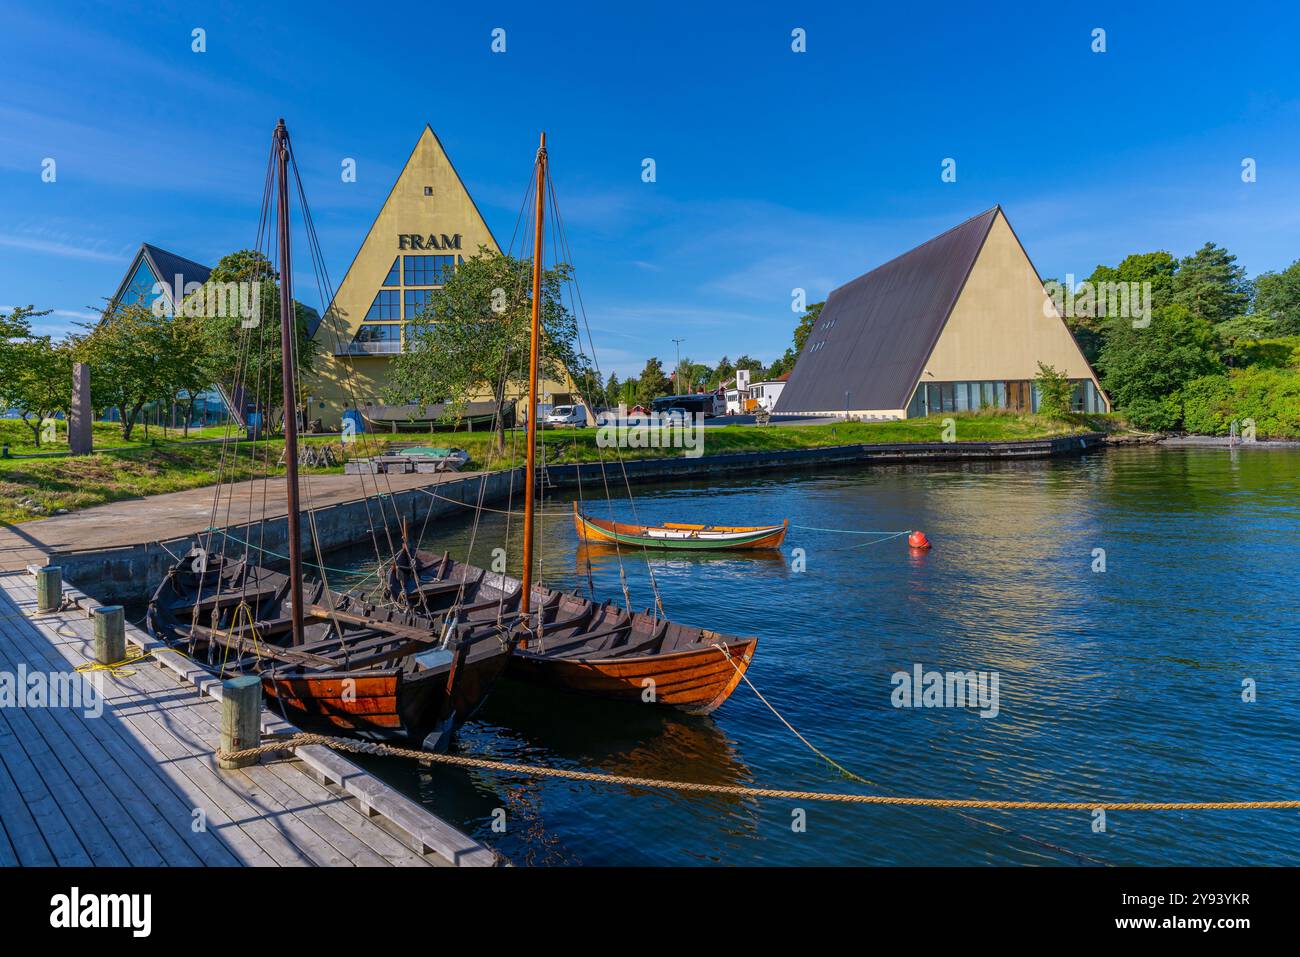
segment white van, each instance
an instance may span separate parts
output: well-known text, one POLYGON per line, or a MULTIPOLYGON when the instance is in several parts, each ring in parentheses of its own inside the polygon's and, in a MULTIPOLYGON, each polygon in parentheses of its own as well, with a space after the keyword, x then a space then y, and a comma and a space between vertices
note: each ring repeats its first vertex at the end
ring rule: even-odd
POLYGON ((581 405, 559 405, 554 407, 548 412, 543 420, 543 424, 549 427, 560 426, 581 426, 586 424, 586 411, 581 405))

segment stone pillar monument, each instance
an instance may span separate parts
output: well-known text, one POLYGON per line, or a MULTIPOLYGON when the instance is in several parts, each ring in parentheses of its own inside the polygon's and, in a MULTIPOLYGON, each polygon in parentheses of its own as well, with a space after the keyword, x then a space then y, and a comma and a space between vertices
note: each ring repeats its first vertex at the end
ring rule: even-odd
POLYGON ((89 367, 84 363, 77 362, 73 367, 72 398, 69 421, 69 439, 70 451, 75 455, 90 454, 93 450, 93 434, 92 427, 93 413, 91 403, 89 367))

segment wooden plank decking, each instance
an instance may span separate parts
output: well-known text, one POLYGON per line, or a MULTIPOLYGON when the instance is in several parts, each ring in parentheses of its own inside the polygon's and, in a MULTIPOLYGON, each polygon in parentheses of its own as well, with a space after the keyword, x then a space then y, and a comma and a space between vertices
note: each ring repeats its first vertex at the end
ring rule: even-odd
MULTIPOLYGON (((163 651, 130 667, 133 673, 118 678, 102 671, 103 714, 67 707, 0 707, 0 865, 244 865, 413 866, 494 864, 491 852, 332 751, 321 747, 301 748, 293 760, 280 759, 236 771, 218 770, 214 754, 219 741, 219 683, 180 655, 163 651)), ((34 579, 26 573, 0 573, 0 673, 68 674, 92 655, 93 624, 86 611, 96 603, 65 584, 65 592, 82 606, 37 616, 34 579)), ((159 646, 148 636, 128 625, 128 654, 159 646)), ((266 730, 292 730, 280 719, 264 711, 266 730)))

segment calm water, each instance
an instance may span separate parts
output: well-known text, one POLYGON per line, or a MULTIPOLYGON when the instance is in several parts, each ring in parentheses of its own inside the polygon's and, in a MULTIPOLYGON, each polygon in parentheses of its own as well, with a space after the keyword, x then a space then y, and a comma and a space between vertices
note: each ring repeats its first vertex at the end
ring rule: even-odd
MULTIPOLYGON (((641 487, 636 496, 640 519, 748 524, 789 518, 793 525, 866 530, 925 529, 936 547, 913 556, 902 540, 864 546, 865 538, 793 528, 779 558, 672 557, 624 559, 635 603, 649 606, 648 568, 652 569, 672 618, 761 639, 749 675, 760 690, 817 746, 888 794, 1086 801, 1279 799, 1300 797, 1300 610, 1300 451, 1159 450, 1142 447, 1060 462, 893 468, 641 487), (1001 711, 994 719, 956 708, 894 708, 890 676, 919 663, 930 669, 997 672, 1001 711), (1242 681, 1257 684, 1257 702, 1242 703, 1242 681), (805 549, 806 571, 791 571, 794 548, 805 549), (1097 548, 1105 549, 1106 571, 1093 572, 1097 548)), ((371 763, 383 776, 521 864, 1294 864, 1300 861, 1300 814, 1282 811, 1111 813, 1101 834, 1085 812, 971 812, 806 804, 806 832, 792 831, 792 805, 528 780, 387 761, 371 763), (507 833, 490 828, 497 807, 506 809, 507 833)), ((713 717, 690 718, 641 706, 616 706, 503 683, 458 741, 461 752, 507 760, 648 776, 819 790, 870 790, 840 777, 796 740, 743 684, 713 717)), ((549 514, 542 529, 548 583, 585 589, 575 532, 566 517, 549 514)), ((469 519, 429 527, 424 546, 465 556, 469 519)), ((503 517, 483 519, 472 561, 484 565, 503 535, 503 517)), ((618 595, 618 561, 604 554, 592 557, 598 596, 618 595)))

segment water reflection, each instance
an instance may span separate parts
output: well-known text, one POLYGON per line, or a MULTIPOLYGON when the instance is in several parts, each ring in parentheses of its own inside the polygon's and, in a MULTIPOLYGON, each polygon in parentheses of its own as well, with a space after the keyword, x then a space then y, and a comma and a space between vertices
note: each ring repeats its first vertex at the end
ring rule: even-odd
POLYGON ((574 548, 574 574, 585 579, 588 571, 588 563, 593 574, 617 578, 620 562, 643 564, 656 574, 679 574, 690 573, 701 566, 710 566, 711 570, 726 575, 742 575, 761 567, 766 572, 784 573, 788 568, 781 550, 773 549, 746 551, 649 551, 625 547, 620 548, 579 542, 574 548))
MULTIPOLYGON (((638 489, 636 519, 748 524, 789 518, 792 529, 779 554, 622 554, 622 570, 635 608, 652 605, 651 571, 673 619, 761 639, 749 676, 794 725, 819 747, 887 793, 1086 800, 1275 798, 1300 793, 1299 613, 1293 600, 1300 561, 1300 451, 1148 449, 1147 447, 1054 462, 914 466, 716 479, 638 489), (942 670, 996 671, 1000 676, 1000 712, 993 720, 963 709, 893 708, 890 675, 917 664, 942 670), (918 554, 900 539, 862 546, 863 539, 817 529, 866 531, 925 530, 936 547, 918 554), (1239 694, 1245 677, 1267 692, 1247 706, 1239 694), (793 549, 802 549, 804 571, 792 569, 793 549)), ((921 863, 1280 864, 1300 857, 1300 817, 1284 814, 1126 816, 1107 833, 1094 833, 1085 814, 978 812, 979 821, 918 809, 811 808, 807 833, 791 832, 790 807, 440 770, 411 772, 384 764, 382 773, 521 863, 921 863), (506 809, 507 833, 491 830, 496 808, 506 809)), ((712 717, 699 719, 504 685, 460 738, 463 751, 517 761, 648 776, 827 790, 854 789, 807 750, 743 687, 712 717)), ((596 598, 622 600, 619 553, 580 547, 563 500, 549 503, 540 537, 545 582, 586 592, 589 561, 596 598)), ((429 523, 425 547, 463 557, 473 537, 475 563, 486 564, 508 529, 495 513, 474 527, 464 516, 429 523)), ((614 503, 615 518, 632 519, 627 503, 614 503)))

